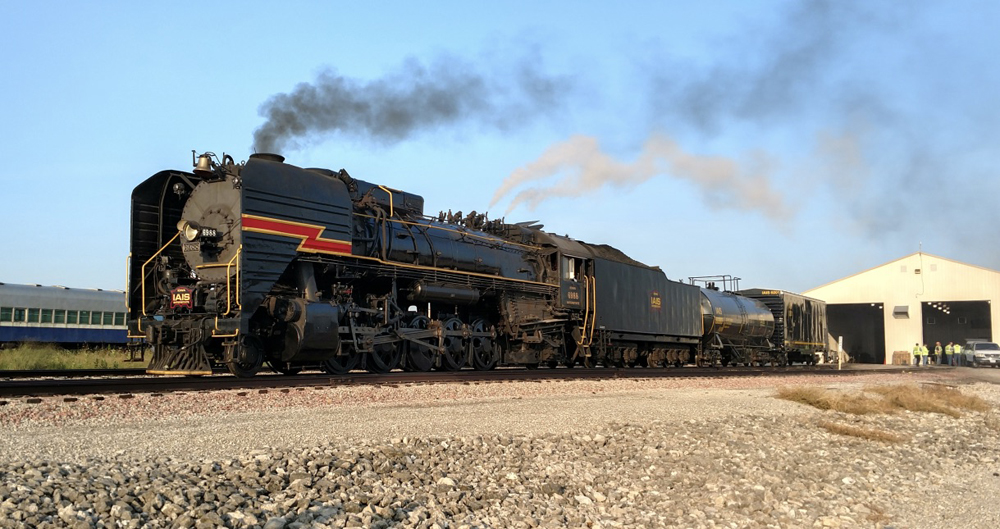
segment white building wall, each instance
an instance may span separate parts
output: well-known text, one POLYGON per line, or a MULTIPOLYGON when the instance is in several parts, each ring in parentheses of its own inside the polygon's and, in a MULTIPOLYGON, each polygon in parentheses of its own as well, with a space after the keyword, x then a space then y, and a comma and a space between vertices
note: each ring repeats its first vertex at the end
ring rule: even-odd
MULTIPOLYGON (((805 292, 805 295, 823 300, 830 304, 874 303, 883 305, 885 336, 886 363, 891 363, 892 351, 901 350, 911 351, 915 342, 923 343, 922 328, 923 317, 921 302, 960 301, 990 301, 991 331, 995 342, 1000 330, 1000 310, 994 309, 1000 301, 1000 272, 963 263, 925 253, 915 253, 897 260, 805 292), (894 308, 907 306, 908 318, 894 316, 894 308)), ((956 336, 957 341, 965 338, 956 336)))

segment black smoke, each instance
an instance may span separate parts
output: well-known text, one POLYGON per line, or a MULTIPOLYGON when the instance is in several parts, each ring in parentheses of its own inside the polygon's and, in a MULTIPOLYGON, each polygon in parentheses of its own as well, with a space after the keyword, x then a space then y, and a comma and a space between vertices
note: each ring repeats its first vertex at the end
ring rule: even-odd
POLYGON ((890 234, 903 237, 967 238, 970 244, 977 238, 954 228, 953 213, 962 210, 991 223, 1000 218, 995 209, 969 201, 974 188, 999 190, 980 159, 986 153, 998 154, 997 74, 977 63, 976 57, 993 56, 983 45, 1000 53, 1000 38, 976 34, 986 26, 972 21, 998 11, 990 2, 965 1, 946 7, 927 2, 882 2, 813 0, 790 3, 770 24, 748 24, 717 44, 712 61, 691 62, 662 52, 648 59, 640 68, 651 73, 648 95, 651 127, 710 139, 734 129, 765 135, 777 131, 799 144, 803 159, 795 179, 831 190, 842 222, 871 239, 883 239, 890 234))
POLYGON ((378 79, 364 81, 344 76, 332 69, 322 72, 313 83, 301 83, 288 93, 271 96, 258 110, 267 121, 254 132, 253 149, 257 152, 281 152, 321 141, 333 135, 386 145, 393 144, 426 130, 466 126, 506 131, 560 111, 573 82, 569 77, 545 74, 537 56, 526 57, 512 65, 493 62, 478 67, 455 57, 442 56, 427 65, 411 57, 397 69, 378 79))

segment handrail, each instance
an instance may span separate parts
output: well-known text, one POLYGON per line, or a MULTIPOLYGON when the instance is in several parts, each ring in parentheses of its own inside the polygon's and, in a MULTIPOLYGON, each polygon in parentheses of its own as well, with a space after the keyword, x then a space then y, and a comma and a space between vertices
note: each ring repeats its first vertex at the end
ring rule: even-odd
POLYGON ((232 296, 229 294, 232 292, 230 283, 232 278, 230 271, 235 261, 236 263, 236 301, 237 309, 241 308, 239 300, 239 280, 240 268, 238 260, 242 250, 242 245, 240 245, 232 259, 226 264, 226 278, 227 312, 222 316, 228 316, 232 311, 232 296))
POLYGON ((578 346, 583 346, 587 338, 587 325, 589 317, 589 306, 590 302, 589 283, 588 277, 584 276, 584 288, 585 290, 584 295, 585 301, 583 315, 583 326, 581 330, 581 336, 577 343, 578 346))
POLYGON ((597 278, 592 276, 588 278, 590 285, 590 293, 594 298, 594 309, 591 314, 590 325, 590 337, 587 341, 587 348, 594 344, 594 329, 597 325, 597 278))
POLYGON ((141 291, 142 311, 142 315, 146 317, 145 287, 146 277, 145 270, 146 266, 169 246, 172 242, 178 238, 181 232, 179 230, 175 235, 143 264, 141 268, 141 291))
POLYGON ((391 191, 386 187, 383 185, 379 185, 378 187, 387 193, 389 197, 390 207, 389 217, 391 218, 393 215, 393 195, 391 191))
MULTIPOLYGON (((543 246, 537 245, 532 245, 520 243, 496 236, 485 237, 473 231, 464 231, 432 224, 423 224, 411 221, 407 221, 399 219, 388 219, 388 221, 400 224, 417 226, 435 230, 453 232, 468 237, 480 239, 493 243, 506 244, 539 250, 543 246)), ((355 217, 376 218, 375 216, 358 213, 354 213, 355 217)))
MULTIPOLYGON (((126 258, 126 275, 125 298, 126 314, 130 315, 129 300, 131 295, 130 282, 130 264, 132 256, 130 251, 126 258)), ((131 334, 126 323, 126 337, 135 339, 140 338, 145 338, 145 334, 133 335, 131 334)), ((141 325, 141 317, 137 321, 138 329, 140 333, 142 332, 141 325)))
POLYGON ((212 338, 230 338, 238 336, 240 331, 238 327, 235 332, 231 334, 215 334, 219 330, 218 325, 218 320, 219 318, 217 314, 214 319, 215 327, 212 332, 212 338))

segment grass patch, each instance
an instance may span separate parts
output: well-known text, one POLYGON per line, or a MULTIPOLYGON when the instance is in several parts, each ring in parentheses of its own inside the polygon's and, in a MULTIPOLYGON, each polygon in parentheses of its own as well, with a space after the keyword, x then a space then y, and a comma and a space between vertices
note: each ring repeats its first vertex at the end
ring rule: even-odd
POLYGON ((928 385, 916 386, 908 384, 904 385, 883 386, 868 388, 864 390, 880 395, 896 408, 913 411, 939 413, 958 418, 962 415, 962 411, 970 411, 985 412, 990 410, 991 406, 984 400, 978 397, 961 393, 958 389, 940 385, 928 385))
MULTIPOLYGON (((1000 420, 992 412, 992 406, 980 397, 964 394, 956 388, 939 385, 905 385, 871 386, 855 392, 837 391, 814 387, 780 387, 776 396, 782 399, 809 405, 824 410, 831 410, 853 415, 892 414, 903 411, 938 413, 957 418, 967 411, 986 413, 985 420, 987 427, 1000 430, 1000 420)), ((876 441, 894 443, 906 440, 905 436, 882 429, 860 427, 822 419, 815 424, 832 433, 876 441)))
POLYGON ((130 362, 127 351, 123 348, 77 349, 63 349, 57 345, 32 343, 23 345, 13 348, 0 350, 0 370, 61 370, 84 369, 114 369, 145 368, 149 360, 141 362, 130 362))
POLYGON ((821 420, 816 424, 820 427, 832 433, 843 435, 884 442, 896 443, 906 440, 906 436, 894 433, 886 430, 870 428, 864 428, 825 420, 821 420))
POLYGON ((788 387, 778 388, 777 397, 782 399, 809 405, 824 410, 830 410, 857 415, 894 413, 905 410, 919 412, 939 413, 959 418, 965 411, 987 412, 992 409, 989 403, 977 396, 964 394, 956 388, 937 385, 922 385, 904 384, 896 385, 867 387, 855 393, 831 390, 813 387, 788 387))
POLYGON ((819 409, 860 415, 878 413, 891 413, 895 411, 891 405, 883 399, 871 397, 863 393, 857 394, 852 394, 815 387, 794 386, 778 388, 777 397, 782 399, 809 405, 819 409))

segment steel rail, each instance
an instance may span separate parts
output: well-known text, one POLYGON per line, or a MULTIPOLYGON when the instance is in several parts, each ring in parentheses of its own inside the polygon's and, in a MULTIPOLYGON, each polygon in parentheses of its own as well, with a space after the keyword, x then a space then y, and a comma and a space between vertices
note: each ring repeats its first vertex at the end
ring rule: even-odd
POLYGON ((782 368, 699 368, 695 367, 673 368, 592 368, 523 369, 513 368, 484 371, 465 370, 453 372, 396 372, 385 374, 354 372, 341 376, 325 374, 261 375, 251 378, 240 378, 231 376, 185 377, 169 376, 72 379, 12 380, 0 381, 0 397, 9 398, 119 394, 120 395, 219 390, 261 390, 348 385, 382 385, 472 383, 526 381, 628 379, 796 376, 809 375, 862 375, 892 371, 907 372, 905 368, 890 370, 883 368, 855 368, 844 370, 823 366, 793 366, 782 368))
POLYGON ((50 378, 75 378, 98 377, 115 377, 136 376, 146 374, 146 368, 110 368, 106 369, 50 369, 28 370, 0 370, 0 379, 50 378))

